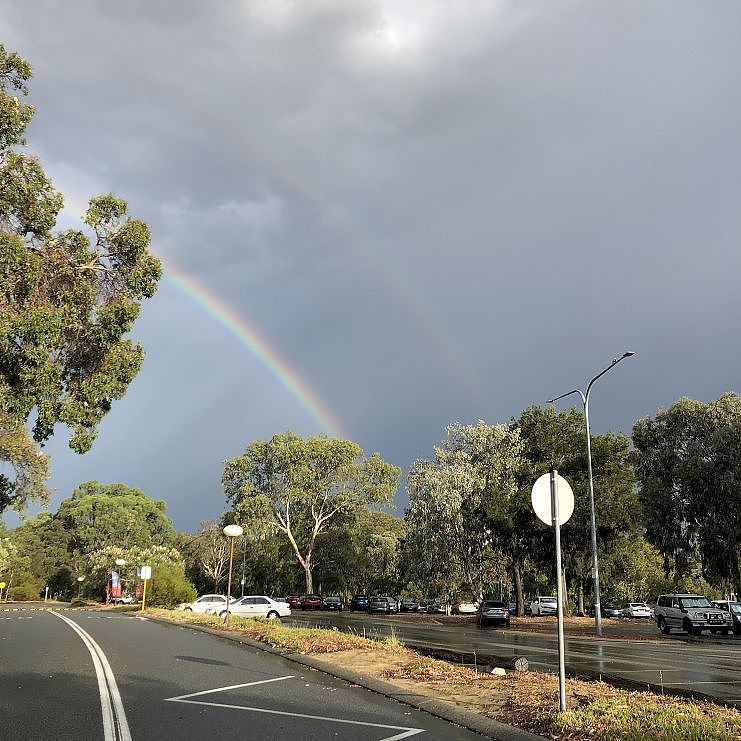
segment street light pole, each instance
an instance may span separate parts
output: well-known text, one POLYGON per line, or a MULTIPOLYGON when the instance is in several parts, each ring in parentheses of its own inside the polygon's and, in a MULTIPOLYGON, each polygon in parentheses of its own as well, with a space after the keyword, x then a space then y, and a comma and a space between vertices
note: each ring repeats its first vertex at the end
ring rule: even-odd
POLYGON ((232 524, 223 528, 224 535, 228 537, 230 541, 230 554, 228 580, 227 601, 226 611, 224 623, 228 626, 230 611, 230 596, 232 573, 234 542, 235 538, 240 537, 243 533, 243 529, 241 526, 232 524))
MULTIPOLYGON (((579 389, 576 389, 551 399, 546 403, 554 403, 558 400, 575 393, 579 394, 583 402, 586 432, 586 442, 588 473, 591 535, 592 555, 592 570, 594 586, 595 632, 597 636, 602 636, 599 572, 597 551, 596 524, 591 453, 591 438, 589 418, 589 401, 592 387, 595 382, 624 359, 635 355, 635 351, 626 351, 622 356, 614 358, 611 364, 592 379, 587 386, 586 394, 579 389)), ((562 575, 558 574, 559 580, 562 575)))

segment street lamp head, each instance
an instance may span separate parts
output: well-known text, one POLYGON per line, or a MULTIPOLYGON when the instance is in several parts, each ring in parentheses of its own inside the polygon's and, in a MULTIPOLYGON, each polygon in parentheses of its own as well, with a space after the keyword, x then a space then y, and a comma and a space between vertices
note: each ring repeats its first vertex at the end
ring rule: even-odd
POLYGON ((243 529, 241 526, 232 524, 227 526, 223 528, 223 532, 225 536, 232 538, 238 537, 243 534, 243 529))
POLYGON ((628 357, 632 356, 636 354, 635 351, 626 351, 623 355, 623 357, 628 357))
POLYGON ((84 576, 78 576, 77 579, 78 582, 83 582, 85 578, 84 576))
POLYGON ((125 559, 121 558, 117 558, 115 561, 115 564, 119 566, 123 566, 127 564, 126 563, 125 559))

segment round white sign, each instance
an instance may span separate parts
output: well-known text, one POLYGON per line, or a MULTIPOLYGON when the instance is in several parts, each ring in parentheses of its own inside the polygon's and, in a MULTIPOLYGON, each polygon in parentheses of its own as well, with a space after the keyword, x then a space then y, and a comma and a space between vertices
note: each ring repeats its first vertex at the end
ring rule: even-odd
MULTIPOLYGON (((550 473, 546 473, 539 477, 533 487, 531 497, 532 506, 538 518, 548 526, 553 526, 553 520, 551 506, 550 473)), ((573 514, 574 504, 574 496, 571 487, 563 477, 556 475, 556 494, 558 506, 558 522, 559 526, 567 522, 573 514)))

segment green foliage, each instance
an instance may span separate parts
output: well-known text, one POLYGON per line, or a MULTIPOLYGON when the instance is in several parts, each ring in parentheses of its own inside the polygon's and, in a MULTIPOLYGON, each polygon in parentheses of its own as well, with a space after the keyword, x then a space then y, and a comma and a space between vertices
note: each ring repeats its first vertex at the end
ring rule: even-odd
POLYGON ((171 608, 181 603, 194 601, 197 594, 195 588, 185 575, 182 565, 170 564, 160 564, 152 569, 152 578, 148 585, 146 601, 151 605, 171 608))
POLYGON ((634 461, 640 485, 640 497, 646 512, 647 537, 658 549, 664 560, 664 568, 667 575, 674 571, 677 577, 688 575, 700 564, 705 578, 712 582, 734 587, 734 591, 741 591, 741 397, 729 392, 710 404, 683 398, 666 410, 660 410, 655 417, 639 420, 633 428, 634 461))
POLYGON ((16 482, 0 481, 0 511, 10 505, 20 509, 29 498, 44 501, 45 459, 34 455, 22 429, 35 413, 33 440, 41 444, 52 436, 57 423, 71 427, 70 448, 82 454, 93 444, 99 424, 115 400, 122 398, 140 368, 144 353, 142 347, 125 338, 138 316, 141 302, 153 295, 162 272, 160 262, 149 253, 150 234, 146 225, 128 216, 126 203, 110 194, 92 198, 85 219, 92 235, 76 229, 53 233, 63 200, 37 160, 20 150, 26 144, 23 135, 35 110, 17 97, 27 95, 31 69, 26 61, 0 44, 0 461, 9 461, 15 468, 16 482), (9 431, 15 431, 15 438, 7 441, 9 431))
POLYGON ((313 591, 313 560, 317 539, 338 516, 356 511, 364 506, 389 504, 399 481, 399 469, 383 461, 378 453, 365 457, 361 448, 352 441, 318 436, 305 439, 289 432, 276 435, 269 441, 254 441, 242 456, 226 461, 222 481, 228 502, 234 507, 236 521, 246 523, 249 530, 273 528, 285 535, 305 573, 307 593, 313 591))

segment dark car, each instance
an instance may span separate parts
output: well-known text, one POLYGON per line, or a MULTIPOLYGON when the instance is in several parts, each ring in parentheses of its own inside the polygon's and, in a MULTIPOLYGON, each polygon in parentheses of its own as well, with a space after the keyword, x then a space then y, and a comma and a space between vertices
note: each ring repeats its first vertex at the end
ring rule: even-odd
POLYGON ((390 598, 381 596, 379 597, 373 597, 369 599, 367 610, 368 614, 378 613, 391 614, 394 610, 394 606, 390 598))
POLYGON ((712 602, 713 607, 719 608, 725 612, 730 614, 733 620, 733 630, 736 635, 741 635, 741 603, 733 601, 723 600, 716 600, 712 602))
POLYGON ((369 596, 362 594, 355 594, 351 599, 349 608, 350 612, 359 611, 367 611, 369 602, 369 596))
POLYGON ((341 598, 338 596, 328 596, 324 598, 324 608, 328 610, 334 610, 340 612, 342 611, 343 605, 341 598))
MULTIPOLYGON (((618 618, 623 616, 623 609, 610 602, 601 603, 601 616, 604 617, 618 618)), ((588 617, 595 617, 595 605, 593 603, 587 610, 588 617)))
POLYGON ((446 610, 444 604, 438 601, 430 601, 427 605, 426 609, 426 613, 431 614, 445 614, 446 610))
POLYGON ((417 600, 410 597, 406 597, 401 600, 400 605, 400 612, 417 612, 419 609, 419 604, 417 600))
POLYGON ((292 610, 296 610, 301 609, 301 602, 302 596, 298 595, 289 595, 285 598, 285 602, 289 604, 289 605, 292 610))
POLYGON ((301 598, 301 610, 319 610, 323 609, 324 605, 324 601, 321 596, 315 595, 306 595, 301 598))
POLYGON ((508 604, 500 601, 494 601, 488 600, 482 602, 477 611, 477 624, 483 626, 493 623, 509 626, 510 622, 510 612, 508 604))

